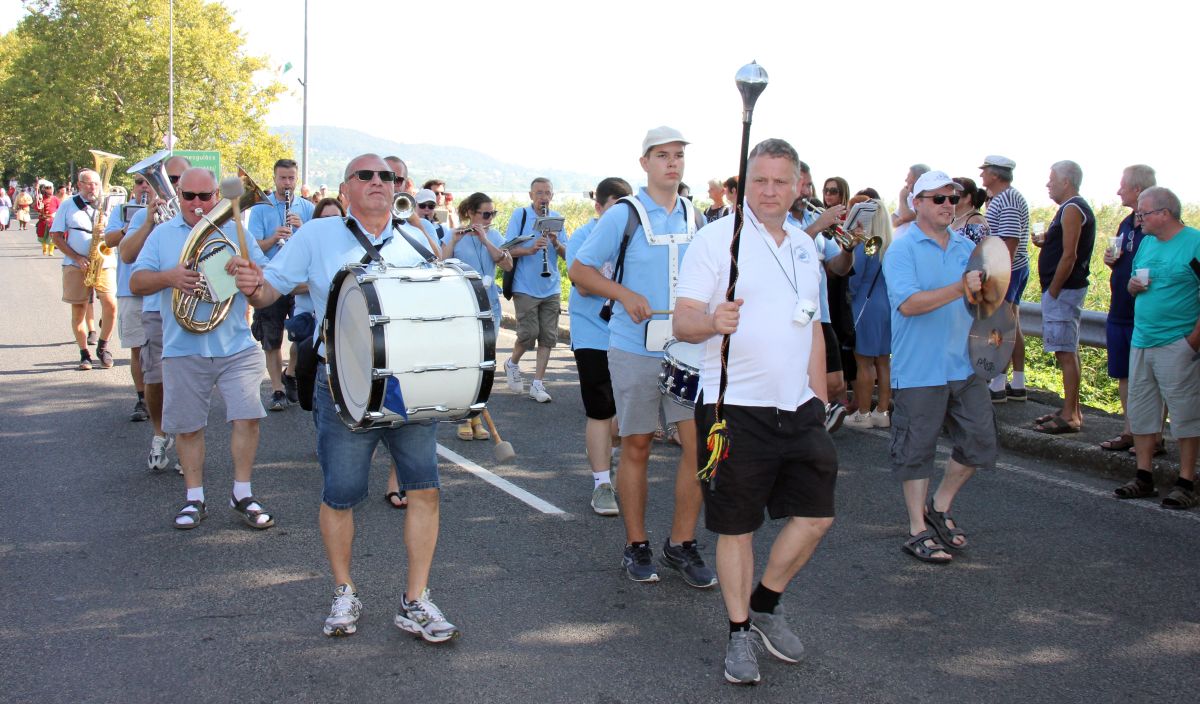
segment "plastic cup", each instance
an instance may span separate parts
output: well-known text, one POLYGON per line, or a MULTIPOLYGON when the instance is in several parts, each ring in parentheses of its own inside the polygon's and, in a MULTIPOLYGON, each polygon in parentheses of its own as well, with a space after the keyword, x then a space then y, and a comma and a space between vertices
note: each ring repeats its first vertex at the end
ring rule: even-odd
POLYGON ((1135 270, 1135 276, 1138 281, 1144 285, 1147 285, 1149 282, 1150 274, 1150 270, 1147 268, 1140 268, 1135 270))
POLYGON ((1116 259, 1121 256, 1122 242, 1123 238, 1119 236, 1109 238, 1109 252, 1112 258, 1116 259))

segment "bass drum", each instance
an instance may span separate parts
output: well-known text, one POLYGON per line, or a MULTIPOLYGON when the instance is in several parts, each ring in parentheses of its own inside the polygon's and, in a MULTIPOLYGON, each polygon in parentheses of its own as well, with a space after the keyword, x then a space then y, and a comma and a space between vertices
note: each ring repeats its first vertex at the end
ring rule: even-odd
POLYGON ((495 367, 496 330, 490 311, 490 304, 479 274, 453 260, 438 267, 398 267, 354 264, 344 267, 334 278, 329 294, 324 325, 328 380, 336 409, 343 422, 353 431, 439 421, 457 421, 479 414, 484 408, 492 386, 495 367))

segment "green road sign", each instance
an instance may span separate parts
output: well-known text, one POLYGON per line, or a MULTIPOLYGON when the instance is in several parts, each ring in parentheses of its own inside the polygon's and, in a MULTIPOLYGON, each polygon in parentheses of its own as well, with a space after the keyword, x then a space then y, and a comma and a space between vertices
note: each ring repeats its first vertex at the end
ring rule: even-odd
POLYGON ((191 163, 193 167, 207 168, 213 172, 218 180, 222 178, 220 152, 216 151, 186 150, 175 150, 172 155, 178 155, 186 157, 191 163))

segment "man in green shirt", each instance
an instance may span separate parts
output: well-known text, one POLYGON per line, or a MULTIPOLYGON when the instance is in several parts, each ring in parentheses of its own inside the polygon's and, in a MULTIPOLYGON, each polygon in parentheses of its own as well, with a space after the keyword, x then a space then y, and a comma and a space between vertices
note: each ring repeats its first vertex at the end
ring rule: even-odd
POLYGON ((1164 403, 1169 411, 1172 432, 1180 448, 1180 473, 1175 485, 1162 502, 1163 508, 1186 509, 1200 505, 1200 497, 1194 484, 1197 452, 1200 447, 1200 340, 1200 230, 1185 226, 1181 219, 1181 203, 1175 194, 1166 188, 1154 187, 1142 191, 1134 214, 1147 236, 1136 253, 1128 290, 1134 298, 1134 328, 1131 351, 1128 414, 1135 443, 1138 468, 1136 478, 1114 491, 1118 499, 1157 497, 1150 468, 1164 403))

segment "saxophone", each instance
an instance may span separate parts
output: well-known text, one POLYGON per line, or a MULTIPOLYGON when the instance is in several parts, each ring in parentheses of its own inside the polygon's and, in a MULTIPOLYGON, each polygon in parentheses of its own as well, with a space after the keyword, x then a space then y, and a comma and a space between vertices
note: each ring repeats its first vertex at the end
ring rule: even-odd
POLYGON ((88 263, 83 283, 87 287, 94 287, 101 277, 105 259, 113 251, 104 243, 103 236, 107 221, 107 206, 110 178, 116 163, 125 157, 97 150, 89 150, 94 158, 95 170, 100 176, 101 182, 100 192, 97 196, 93 218, 91 243, 88 254, 88 263))

